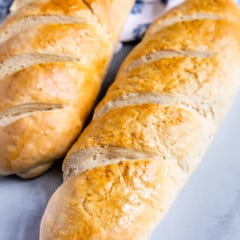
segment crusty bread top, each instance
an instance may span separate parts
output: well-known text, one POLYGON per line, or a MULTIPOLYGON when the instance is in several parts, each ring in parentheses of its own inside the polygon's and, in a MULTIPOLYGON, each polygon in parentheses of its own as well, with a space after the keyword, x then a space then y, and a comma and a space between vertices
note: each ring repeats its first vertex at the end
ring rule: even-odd
POLYGON ((125 160, 134 159, 153 159, 162 161, 167 159, 174 161, 177 159, 179 165, 187 172, 191 171, 197 163, 192 160, 193 156, 197 155, 199 160, 203 150, 199 146, 205 147, 212 135, 214 128, 211 121, 198 116, 198 114, 182 108, 167 106, 162 106, 159 104, 148 104, 134 105, 116 108, 108 112, 101 117, 93 121, 82 134, 78 141, 74 145, 64 162, 63 169, 65 180, 76 175, 81 172, 93 167, 107 165, 125 160), (98 157, 96 157, 101 146, 106 149, 107 154, 102 154, 98 157), (88 149, 88 155, 85 154, 88 149), (201 133, 198 129, 202 129, 201 133), (191 129, 191 134, 188 133, 191 129))
POLYGON ((106 36, 108 35, 112 38, 112 42, 116 42, 118 40, 124 20, 126 19, 128 12, 126 9, 130 9, 133 3, 133 0, 124 1, 108 0, 46 0, 27 0, 23 1, 19 0, 14 3, 12 7, 12 16, 9 17, 9 21, 18 19, 18 21, 23 18, 29 17, 30 18, 34 18, 34 16, 69 16, 86 20, 86 22, 94 24, 97 27, 103 28, 106 36), (113 20, 113 15, 116 20, 113 20))
POLYGON ((119 36, 124 21, 134 1, 115 1, 98 0, 93 1, 71 0, 46 0, 24 1, 20 0, 14 2, 11 14, 0 28, 0 154, 1 158, 0 165, 0 175, 16 173, 31 175, 37 169, 45 169, 54 160, 64 156, 72 143, 82 129, 85 120, 93 105, 119 36), (119 12, 117 5, 125 10, 119 12), (112 16, 116 17, 113 21, 112 16))
POLYGON ((220 95, 225 96, 231 95, 231 86, 238 83, 239 85, 238 74, 240 70, 235 67, 239 61, 239 57, 236 53, 237 49, 238 51, 240 34, 236 29, 240 24, 223 20, 216 20, 202 19, 195 21, 180 22, 165 28, 151 36, 146 36, 141 43, 128 57, 122 66, 117 78, 110 88, 108 94, 98 106, 95 112, 96 116, 107 110, 103 109, 111 109, 110 105, 114 108, 114 102, 123 102, 123 100, 131 99, 132 94, 134 99, 142 99, 146 96, 145 102, 156 94, 160 103, 164 104, 164 99, 168 99, 166 104, 181 104, 203 113, 206 112, 206 117, 212 116, 216 119, 221 119, 222 115, 221 108, 211 106, 224 104, 221 100, 216 102, 216 96, 220 95), (228 80, 227 75, 235 84, 228 80), (221 85, 230 87, 220 88, 221 85), (228 64, 233 61, 235 64, 228 64))
MULTIPOLYGON (((127 149, 131 152, 137 151, 135 159, 142 159, 141 153, 153 154, 152 158, 157 160, 157 155, 161 153, 161 158, 178 159, 185 159, 187 168, 192 169, 191 164, 195 165, 188 155, 191 151, 194 156, 200 156, 205 150, 216 128, 229 106, 240 84, 239 80, 240 72, 239 64, 240 60, 239 48, 240 44, 240 32, 235 30, 240 27, 239 11, 233 3, 226 4, 222 1, 217 2, 209 0, 207 6, 201 1, 189 1, 167 13, 153 24, 142 41, 129 55, 122 65, 115 81, 109 89, 105 97, 96 108, 93 121, 75 144, 66 158, 63 167, 64 175, 66 179, 90 168, 113 163, 128 159, 123 149, 127 149), (117 150, 119 157, 100 156, 96 161, 94 153, 99 151, 99 147, 107 148, 117 147, 123 151, 117 150), (84 155, 87 150, 88 154, 84 155)), ((198 160, 200 157, 191 157, 198 160)))
POLYGON ((228 19, 228 21, 239 22, 240 18, 239 14, 239 10, 233 0, 185 0, 184 3, 170 10, 164 15, 159 18, 152 24, 148 30, 146 35, 150 36, 153 33, 160 30, 166 26, 173 25, 178 22, 187 21, 191 21, 205 19, 209 19, 216 20, 220 18, 228 19))
POLYGON ((113 85, 109 89, 105 97, 96 109, 94 118, 71 149, 65 159, 63 167, 65 181, 54 194, 49 203, 42 220, 40 239, 45 240, 59 239, 64 240, 78 239, 115 240, 147 240, 154 228, 167 212, 177 194, 201 160, 209 145, 220 121, 228 109, 239 88, 240 70, 239 66, 240 60, 239 10, 232 1, 214 0, 188 0, 187 2, 167 13, 152 25, 143 40, 130 54, 124 62, 113 85))
POLYGON ((58 189, 52 197, 48 205, 41 227, 40 240, 55 240, 59 239, 64 240, 81 239, 88 240, 92 239, 101 240, 147 240, 154 224, 154 227, 158 219, 168 207, 173 200, 175 195, 175 183, 182 185, 186 178, 182 171, 178 168, 176 163, 166 160, 162 161, 154 160, 146 160, 142 159, 141 161, 127 161, 88 170, 66 182, 58 189))

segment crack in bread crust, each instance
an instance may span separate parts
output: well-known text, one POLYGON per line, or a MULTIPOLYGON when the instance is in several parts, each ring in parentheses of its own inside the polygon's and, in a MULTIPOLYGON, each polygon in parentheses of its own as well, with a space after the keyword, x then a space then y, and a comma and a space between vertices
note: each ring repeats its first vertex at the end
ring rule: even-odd
POLYGON ((57 55, 45 54, 36 53, 34 54, 27 54, 15 55, 7 59, 0 63, 0 80, 13 74, 19 71, 27 68, 34 65, 46 63, 57 62, 76 62, 81 60, 75 57, 57 55))
POLYGON ((62 109, 65 107, 63 104, 57 104, 37 103, 26 103, 24 104, 23 104, 11 107, 1 112, 0 113, 0 127, 3 127, 11 124, 16 121, 25 117, 28 116, 32 115, 36 113, 49 111, 53 111, 57 110, 62 109))
POLYGON ((201 20, 220 20, 224 19, 222 16, 214 14, 198 13, 197 14, 187 15, 183 15, 179 17, 175 17, 167 19, 162 20, 161 23, 155 25, 149 29, 148 34, 153 34, 163 29, 164 28, 174 25, 174 24, 183 22, 201 20))
POLYGON ((215 115, 212 105, 207 101, 200 100, 184 96, 174 96, 165 94, 151 93, 130 93, 112 100, 108 102, 95 111, 94 118, 95 119, 100 117, 106 113, 112 110, 117 108, 124 107, 132 105, 140 105, 152 103, 153 104, 157 104, 171 106, 177 106, 189 110, 193 110, 205 118, 214 119, 215 115))
POLYGON ((99 146, 97 147, 93 147, 85 149, 72 153, 67 157, 67 161, 64 162, 63 167, 64 177, 64 181, 68 180, 68 179, 73 177, 82 172, 95 167, 117 163, 128 160, 139 160, 143 159, 160 160, 163 158, 156 154, 138 151, 136 150, 110 146, 99 146))
POLYGON ((123 68, 123 73, 127 72, 148 63, 155 62, 162 59, 169 58, 181 57, 198 58, 206 58, 216 56, 217 53, 209 51, 202 51, 194 50, 196 51, 188 50, 178 50, 180 51, 172 50, 162 50, 160 51, 154 52, 147 55, 145 55, 137 59, 132 61, 129 65, 128 64, 124 70, 123 68))
POLYGON ((88 24, 93 25, 96 27, 100 27, 100 25, 99 24, 95 24, 94 21, 92 23, 83 18, 70 16, 47 15, 33 15, 31 16, 25 16, 19 19, 13 23, 9 22, 5 22, 7 23, 0 29, 1 33, 0 40, 0 44, 4 43, 6 41, 12 37, 25 30, 26 29, 46 24, 88 24))

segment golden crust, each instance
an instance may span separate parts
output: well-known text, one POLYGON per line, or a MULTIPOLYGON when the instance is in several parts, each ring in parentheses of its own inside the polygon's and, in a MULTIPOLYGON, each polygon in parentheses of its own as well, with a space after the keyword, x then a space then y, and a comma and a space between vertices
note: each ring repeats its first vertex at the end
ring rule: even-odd
POLYGON ((180 108, 162 106, 158 104, 146 104, 142 105, 135 105, 115 109, 103 115, 102 117, 95 120, 86 128, 79 139, 74 145, 64 161, 66 165, 69 157, 73 154, 84 149, 97 146, 111 146, 137 150, 161 155, 162 159, 173 158, 177 158, 179 162, 188 160, 189 149, 197 148, 196 147, 202 140, 202 135, 207 125, 208 121, 199 116, 199 115, 180 108), (181 141, 182 145, 178 145, 179 141, 181 141))
POLYGON ((95 74, 100 69, 90 69, 82 67, 78 62, 66 62, 60 63, 54 62, 56 63, 47 63, 35 65, 20 71, 0 81, 0 110, 2 111, 9 107, 30 101, 33 102, 66 104, 77 105, 81 105, 81 100, 87 99, 91 102, 96 94, 100 85, 99 76, 95 74), (92 94, 87 92, 88 87, 92 90, 92 94))
POLYGON ((47 24, 23 31, 0 46, 0 62, 13 56, 30 53, 39 54, 57 55, 74 57, 79 59, 80 63, 86 67, 96 67, 92 64, 99 64, 102 68, 108 59, 112 49, 108 42, 102 38, 100 33, 92 26, 86 23, 80 24, 47 24), (96 50, 100 54, 96 56, 96 50), (99 41, 96 41, 96 37, 98 37, 99 41))
MULTIPOLYGON (((199 97, 199 99, 206 100, 210 100, 217 96, 217 92, 215 86, 226 80, 223 74, 216 70, 216 66, 223 66, 221 60, 216 56, 202 59, 197 57, 191 58, 185 56, 181 57, 169 58, 164 58, 154 62, 145 63, 142 65, 131 70, 126 73, 120 73, 117 79, 109 89, 105 98, 100 103, 95 110, 96 112, 102 108, 107 102, 112 101, 122 96, 133 93, 137 93, 142 94, 146 93, 151 94, 157 94, 177 96, 193 98, 199 97), (210 88, 206 89, 206 86, 210 88)), ((221 69, 222 73, 225 73, 224 68, 221 69)))
POLYGON ((111 107, 95 117, 74 145, 65 159, 64 165, 68 171, 73 170, 74 174, 69 173, 67 181, 55 192, 49 203, 42 220, 40 240, 57 239, 65 240, 76 239, 99 239, 146 240, 167 211, 178 192, 201 160, 208 147, 219 122, 215 120, 222 119, 239 87, 240 72, 239 68, 240 56, 239 34, 235 29, 239 28, 239 9, 230 1, 214 0, 187 0, 184 4, 168 13, 158 20, 151 26, 142 43, 131 53, 122 66, 115 82, 98 108, 97 112, 108 103, 111 107), (218 112, 218 118, 209 118, 201 114, 194 106, 196 98, 200 103, 203 99, 207 106, 213 113, 218 112), (162 158, 149 159, 140 154, 136 154, 134 160, 129 160, 121 149, 128 150, 138 153, 151 153, 147 156, 162 156, 162 158), (112 160, 110 155, 104 153, 118 148, 119 157, 112 160), (160 98, 168 94, 170 101, 166 104, 162 103, 160 98), (103 155, 91 152, 104 147, 103 155), (188 98, 188 104, 180 104, 184 96, 188 98), (181 16, 189 15, 188 21, 182 21, 181 16), (153 102, 151 97, 159 97, 159 102, 153 102), (142 96, 143 102, 137 102, 137 96, 142 96), (78 168, 77 163, 81 161, 84 168, 78 168), (191 19, 195 13, 199 19, 191 19), (80 153, 87 149, 89 150, 85 155, 80 153), (169 22, 166 27, 166 20, 175 18, 169 22), (92 163, 97 158, 97 165, 92 163), (117 97, 119 102, 113 102, 117 97), (82 159, 77 158, 82 155, 82 159), (88 159, 91 163, 87 164, 88 159), (111 160, 115 161, 113 165, 111 160))
POLYGON ((225 96, 234 89, 239 81, 239 70, 240 55, 235 53, 239 51, 240 41, 239 33, 235 30, 238 25, 234 23, 223 20, 199 20, 197 21, 186 22, 177 23, 172 26, 165 28, 151 36, 144 39, 126 59, 119 72, 116 80, 109 89, 105 97, 97 107, 96 112, 102 108, 106 103, 128 94, 135 93, 143 94, 143 93, 168 95, 173 96, 187 97, 192 100, 197 98, 200 101, 208 101, 215 102, 219 96, 225 96), (164 55, 157 60, 142 60, 138 66, 131 65, 134 61, 138 61, 143 57, 152 54, 158 55, 158 53, 164 55), (179 53, 179 56, 168 56, 168 51, 179 53), (188 54, 194 56, 185 56, 188 54), (231 66, 228 62, 232 62, 231 66))
POLYGON ((11 16, 6 23, 6 26, 11 24, 17 20, 27 16, 52 15, 57 16, 69 16, 74 17, 85 20, 87 22, 94 25, 97 25, 103 29, 105 35, 110 35, 107 37, 111 37, 112 43, 118 41, 119 36, 121 31, 122 25, 128 14, 129 10, 133 4, 133 0, 124 1, 112 0, 84 0, 86 1, 78 0, 36 0, 38 1, 33 1, 26 6, 20 9, 11 16), (111 20, 113 15, 117 21, 111 20), (122 11, 119 10, 122 9, 122 11))
POLYGON ((1 160, 0 162, 1 174, 5 175, 25 171, 33 167, 50 162, 63 156, 63 155, 68 149, 70 145, 76 137, 82 125, 81 121, 74 110, 76 109, 68 109, 64 110, 62 109, 49 112, 45 112, 37 113, 25 118, 23 118, 5 127, 0 127, 0 148, 1 160), (67 136, 63 142, 62 140, 62 136, 67 136), (61 121, 59 121, 59 114, 61 114, 61 121), (72 123, 66 126, 66 122, 72 123), (28 156, 31 152, 31 158, 28 156), (40 126, 45 126, 44 128, 40 126))
POLYGON ((29 1, 29 3, 25 6, 20 8, 10 16, 4 24, 4 27, 13 23, 18 19, 18 20, 24 17, 33 16, 45 15, 50 16, 50 15, 61 16, 67 16, 78 17, 86 20, 87 21, 91 20, 93 17, 91 10, 82 2, 84 1, 74 0, 70 0, 66 1, 62 0, 39 0, 35 1, 29 1))
POLYGON ((132 240, 145 240, 149 235, 149 231, 154 223, 162 217, 172 201, 176 193, 170 190, 177 187, 179 190, 184 180, 184 175, 181 171, 174 168, 175 162, 162 161, 164 162, 143 160, 143 161, 122 162, 118 164, 110 165, 89 170, 64 183, 56 192, 51 199, 49 204, 46 210, 41 224, 40 239, 49 240, 62 239, 60 240, 78 239, 113 240, 111 239, 132 240))
POLYGON ((214 16, 219 16, 231 21, 235 22, 239 22, 240 21, 239 10, 233 0, 209 0, 205 1, 199 0, 186 0, 184 3, 172 9, 166 13, 160 18, 159 18, 152 24, 148 30, 146 35, 150 35, 151 33, 155 31, 158 26, 161 26, 162 23, 169 19, 179 18, 181 20, 182 15, 183 16, 193 16, 197 14, 201 14, 203 19, 204 17, 204 13, 206 18, 210 15, 214 16))
POLYGON ((225 54, 227 51, 232 53, 239 45, 239 33, 234 30, 238 27, 240 23, 234 22, 230 22, 226 20, 222 19, 209 19, 204 19, 188 21, 182 21, 166 27, 160 30, 153 35, 147 35, 144 39, 128 57, 121 68, 123 69, 132 61, 149 54, 164 50, 181 51, 181 50, 199 52, 209 52, 221 54, 225 54))
POLYGON ((5 127, 0 127, 0 153, 1 159, 0 164, 1 174, 7 174, 17 172, 21 172, 35 166, 49 162, 64 155, 83 126, 85 119, 89 112, 98 92, 100 81, 98 75, 94 75, 96 69, 86 70, 76 63, 50 63, 46 64, 36 65, 21 71, 1 81, 0 82, 0 111, 2 112, 11 107, 23 104, 30 102, 35 103, 55 103, 64 104, 66 108, 49 112, 36 113, 30 117, 24 118, 13 123, 5 127), (91 88, 91 92, 87 91, 91 88))
POLYGON ((20 2, 16 2, 15 11, 6 21, 1 28, 0 63, 2 77, 0 84, 0 175, 6 175, 16 173, 23 176, 32 176, 42 173, 46 166, 59 157, 64 156, 74 140, 80 132, 97 96, 102 81, 123 23, 134 1, 97 1, 59 0, 25 1, 26 6, 22 7, 20 2), (53 109, 31 112, 23 112, 20 119, 13 115, 9 121, 9 112, 14 108, 30 104, 52 105, 53 109), (117 25, 112 31, 106 27, 110 23, 105 23, 105 13, 110 19, 116 11, 115 7, 118 3, 122 6, 126 6, 120 14, 120 18, 115 18, 110 22, 117 25), (62 106, 61 110, 53 107, 58 104, 62 106), (2 117, 6 118, 3 125, 2 117))

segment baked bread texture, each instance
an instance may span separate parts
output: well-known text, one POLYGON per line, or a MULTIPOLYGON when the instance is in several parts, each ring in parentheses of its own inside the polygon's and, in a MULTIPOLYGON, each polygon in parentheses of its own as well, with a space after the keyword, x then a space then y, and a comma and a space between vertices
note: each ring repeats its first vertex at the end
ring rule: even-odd
POLYGON ((92 121, 69 152, 63 164, 64 182, 53 195, 49 202, 42 219, 40 233, 40 240, 68 240, 72 239, 83 240, 147 240, 156 226, 164 216, 179 192, 200 162, 210 143, 218 126, 229 108, 239 88, 240 78, 240 12, 232 0, 187 0, 185 3, 171 10, 152 24, 141 43, 133 50, 124 62, 114 82, 101 102, 97 107, 92 121))
POLYGON ((25 178, 35 177, 48 169, 56 159, 63 157, 69 149, 79 134, 88 115, 91 110, 97 96, 109 62, 112 56, 124 22, 135 0, 122 1, 117 0, 16 0, 13 4, 11 9, 12 13, 0 28, 0 158, 0 175, 16 174, 25 178))

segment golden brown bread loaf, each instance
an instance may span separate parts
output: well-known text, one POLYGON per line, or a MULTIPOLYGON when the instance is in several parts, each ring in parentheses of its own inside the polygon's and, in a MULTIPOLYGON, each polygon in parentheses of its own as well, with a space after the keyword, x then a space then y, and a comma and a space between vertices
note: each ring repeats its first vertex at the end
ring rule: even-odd
POLYGON ((16 0, 12 6, 12 13, 0 28, 0 157, 0 175, 16 174, 26 178, 37 176, 48 169, 55 160, 65 155, 67 151, 80 132, 87 116, 93 105, 125 20, 134 0, 121 1, 117 0, 16 0))
POLYGON ((153 23, 142 41, 132 52, 123 64, 115 81, 100 104, 96 108, 94 118, 67 155, 63 167, 65 182, 56 191, 49 202, 41 222, 40 240, 72 240, 146 240, 170 207, 177 194, 201 160, 221 120, 228 109, 239 87, 240 75, 240 14, 238 8, 231 0, 187 0, 185 3, 167 13, 153 23))

